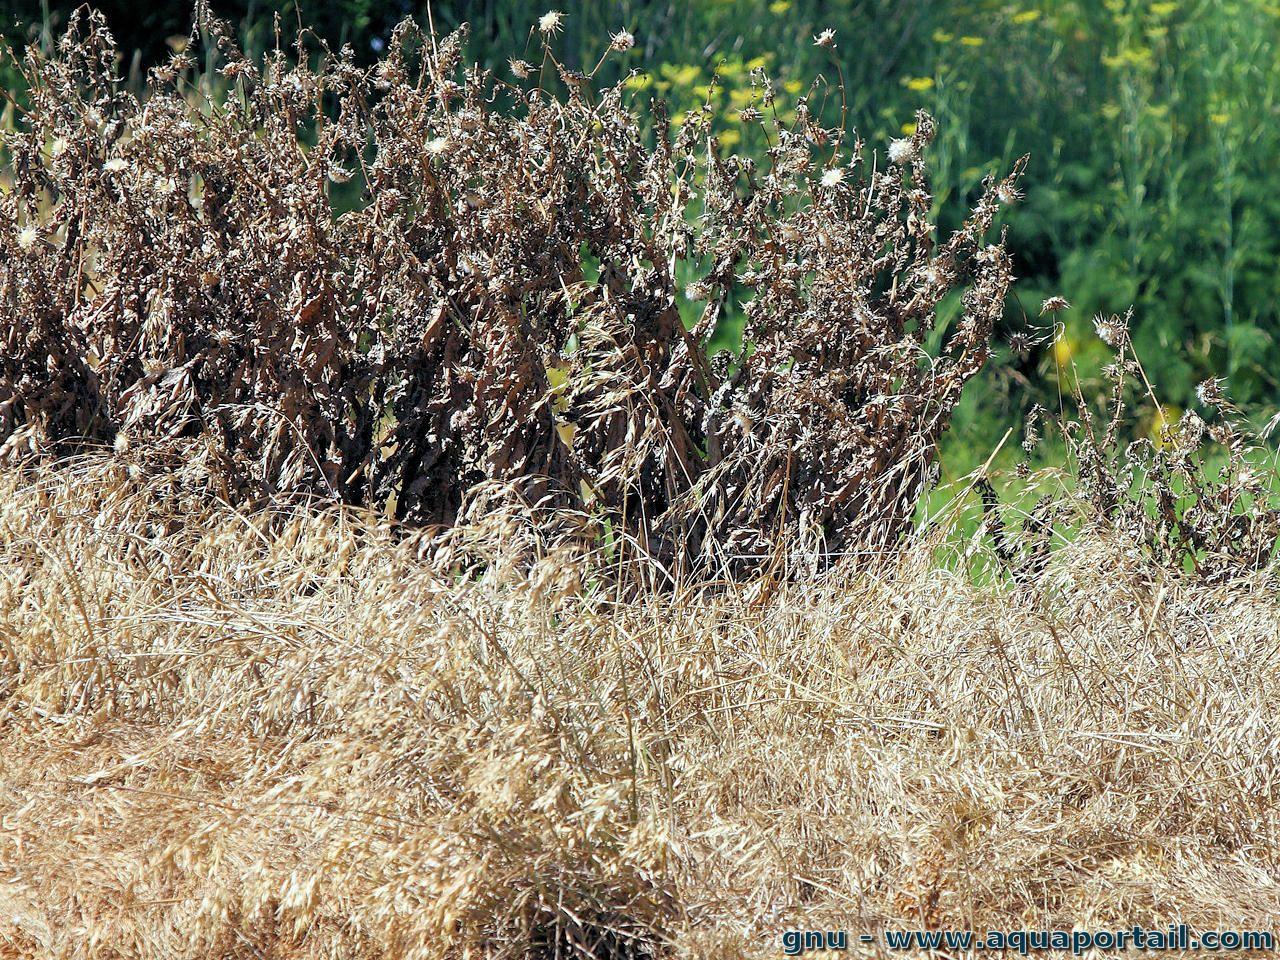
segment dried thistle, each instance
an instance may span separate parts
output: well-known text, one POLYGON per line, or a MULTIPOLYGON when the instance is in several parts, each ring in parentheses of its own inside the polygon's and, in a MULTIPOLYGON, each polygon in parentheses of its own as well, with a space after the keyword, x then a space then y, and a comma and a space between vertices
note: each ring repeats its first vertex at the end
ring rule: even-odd
MULTIPOLYGON (((349 49, 297 64, 277 50, 255 65, 239 54, 231 28, 203 14, 204 62, 235 75, 237 96, 193 103, 173 79, 196 63, 195 49, 138 97, 116 82, 116 50, 101 16, 81 12, 54 56, 25 63, 32 100, 4 141, 16 189, 0 196, 0 292, 0 456, 69 451, 128 433, 134 466, 199 463, 220 495, 251 504, 299 496, 366 505, 413 524, 452 523, 484 484, 509 491, 547 512, 582 511, 617 523, 634 546, 678 568, 757 570, 782 543, 815 534, 833 551, 876 551, 897 542, 909 521, 963 386, 984 364, 1013 274, 1003 244, 986 236, 1020 171, 989 180, 971 215, 951 237, 937 237, 923 158, 935 127, 922 113, 913 136, 891 143, 889 169, 865 162, 858 142, 848 163, 831 167, 830 148, 845 138, 801 101, 795 128, 774 123, 764 163, 714 150, 706 110, 674 130, 661 103, 638 115, 621 85, 592 91, 593 78, 555 62, 569 93, 519 89, 463 62, 464 32, 428 39, 409 21, 397 28, 374 69, 358 69, 349 49), (715 373, 705 347, 732 295, 744 308, 751 351, 732 373, 715 373), (922 359, 942 298, 958 291, 962 313, 937 355, 922 359), (333 184, 360 179, 365 205, 339 217, 328 193, 333 184), (703 306, 700 321, 686 331, 676 302, 681 290, 703 306), (317 140, 298 149, 304 128, 317 140)), ((563 14, 551 10, 535 26, 548 41, 562 28, 563 14)), ((517 80, 534 69, 518 58, 509 64, 517 80)), ((609 40, 615 51, 633 42, 625 30, 609 40)))

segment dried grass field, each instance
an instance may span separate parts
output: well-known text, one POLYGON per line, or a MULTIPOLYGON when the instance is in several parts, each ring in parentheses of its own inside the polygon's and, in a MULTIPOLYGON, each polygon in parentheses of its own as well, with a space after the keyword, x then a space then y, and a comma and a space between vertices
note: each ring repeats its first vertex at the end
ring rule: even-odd
POLYGON ((1274 590, 1253 578, 1206 586, 1154 568, 1105 535, 1085 534, 1022 585, 981 587, 939 565, 934 544, 913 541, 895 561, 872 569, 624 595, 593 576, 590 557, 544 554, 516 514, 453 530, 446 540, 403 539, 353 512, 252 514, 184 499, 167 483, 136 484, 119 463, 89 462, 32 476, 3 475, 0 520, 0 730, 0 957, 776 957, 782 928, 1155 926, 1177 918, 1202 928, 1267 928, 1277 914, 1278 606, 1274 590))

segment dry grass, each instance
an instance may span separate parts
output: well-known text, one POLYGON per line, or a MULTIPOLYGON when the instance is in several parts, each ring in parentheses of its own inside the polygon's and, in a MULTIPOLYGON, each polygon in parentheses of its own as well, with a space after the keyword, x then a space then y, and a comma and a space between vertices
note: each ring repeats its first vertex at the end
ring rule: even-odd
POLYGON ((1149 566, 1122 544, 1094 534, 1055 554, 1032 584, 984 588, 938 566, 935 545, 920 540, 884 568, 635 597, 603 585, 581 557, 544 555, 516 516, 496 516, 433 541, 342 512, 247 515, 185 498, 177 482, 133 480, 119 461, 92 460, 0 481, 0 957, 185 957, 776 956, 785 926, 1126 926, 1180 919, 1198 927, 1267 928, 1280 910, 1277 870, 1278 608, 1273 589, 1259 577, 1206 587, 1149 566))

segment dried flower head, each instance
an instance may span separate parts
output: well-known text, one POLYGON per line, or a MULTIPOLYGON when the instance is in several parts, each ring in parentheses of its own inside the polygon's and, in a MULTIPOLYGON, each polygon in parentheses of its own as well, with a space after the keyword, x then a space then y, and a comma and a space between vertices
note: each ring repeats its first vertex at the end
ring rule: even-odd
POLYGON ((1007 206, 1015 204, 1022 199, 1022 193, 1016 189, 1013 184, 1006 182, 1001 182, 996 189, 995 195, 997 200, 1002 204, 1007 206))
POLYGON ((823 171, 821 178, 821 183, 824 188, 833 188, 842 183, 845 178, 846 172, 842 167, 830 167, 823 171))
POLYGON ((834 29, 829 28, 823 30, 814 37, 814 45, 821 48, 828 49, 833 49, 836 45, 834 29))
POLYGON ((1070 309, 1070 303, 1063 297, 1054 295, 1044 300, 1041 307, 1040 313, 1041 317, 1047 313, 1056 313, 1070 309))
POLYGON ((1127 340, 1128 328, 1126 320, 1117 315, 1105 316, 1100 314, 1094 318, 1095 331, 1098 337, 1109 346, 1116 348, 1122 347, 1127 340))
POLYGON ((624 29, 612 34, 610 46, 612 50, 619 52, 626 52, 633 48, 635 44, 635 35, 624 29))
POLYGON ((1195 391, 1197 400, 1204 406, 1215 407, 1221 406, 1225 401, 1225 395, 1222 389, 1222 380, 1218 378, 1209 378, 1198 384, 1195 391))
POLYGON ((685 293, 687 299, 691 301, 704 301, 709 299, 711 295, 711 289, 709 285, 703 281, 693 281, 687 285, 685 293))
POLYGON ((562 29, 563 17, 563 12, 556 10, 551 10, 541 16, 538 22, 538 30, 544 35, 549 36, 557 34, 562 29))
POLYGON ((891 139, 887 152, 890 161, 897 164, 906 164, 915 160, 917 156, 916 145, 911 138, 891 139))
POLYGON ((511 73, 518 79, 524 80, 529 78, 534 69, 532 65, 523 59, 515 58, 511 58, 508 62, 511 73))

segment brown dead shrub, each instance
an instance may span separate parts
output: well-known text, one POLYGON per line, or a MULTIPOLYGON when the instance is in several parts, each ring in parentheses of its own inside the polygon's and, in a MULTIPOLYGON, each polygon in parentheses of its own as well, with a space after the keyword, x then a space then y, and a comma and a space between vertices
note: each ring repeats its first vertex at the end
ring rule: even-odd
POLYGON ((929 118, 877 158, 802 100, 790 126, 763 119, 774 97, 768 79, 756 77, 759 103, 742 121, 765 124, 772 147, 761 163, 720 149, 706 109, 673 126, 660 103, 633 105, 623 85, 602 87, 558 62, 549 45, 529 79, 503 79, 464 61, 465 31, 442 38, 402 24, 380 63, 366 71, 346 52, 276 51, 257 63, 240 55, 228 28, 204 14, 192 36, 209 44, 215 70, 199 74, 190 53, 152 71, 145 92, 127 90, 105 21, 82 11, 49 59, 31 50, 22 62, 30 100, 2 141, 13 186, 0 197, 0 449, 9 460, 105 443, 201 464, 218 494, 248 504, 301 495, 384 508, 408 523, 453 523, 477 483, 497 483, 538 507, 585 512, 665 562, 758 567, 778 543, 804 538, 831 552, 881 548, 896 541, 909 519, 963 386, 981 367, 1012 276, 1006 250, 984 239, 1018 175, 990 182, 966 221, 950 238, 937 236, 923 155, 935 129, 929 118), (739 358, 708 355, 707 340, 732 299, 747 313, 746 348, 739 358), (930 354, 941 299, 956 292, 960 315, 930 354), (365 203, 344 213, 331 201, 335 183, 363 182, 365 203), (690 329, 678 310, 682 296, 706 303, 690 329))

